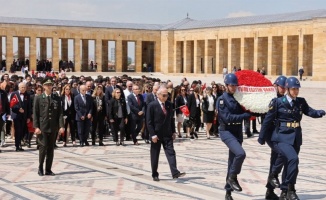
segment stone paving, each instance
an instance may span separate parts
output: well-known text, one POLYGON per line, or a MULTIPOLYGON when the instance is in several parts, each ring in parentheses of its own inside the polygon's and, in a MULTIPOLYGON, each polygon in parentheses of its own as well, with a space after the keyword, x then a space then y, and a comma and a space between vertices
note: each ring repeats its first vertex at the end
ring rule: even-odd
MULTIPOLYGON (((115 146, 110 136, 104 140, 106 146, 72 147, 71 142, 64 148, 60 142, 59 147, 55 152, 53 167, 56 177, 46 176, 41 177, 37 175, 38 155, 35 144, 30 148, 25 147, 25 152, 15 152, 14 144, 11 139, 7 139, 7 147, 2 147, 2 153, 0 153, 0 200, 11 199, 79 199, 124 199, 128 200, 147 199, 212 199, 223 200, 225 193, 224 189, 228 150, 218 137, 207 140, 202 129, 199 134, 199 139, 193 141, 185 138, 177 139, 174 144, 177 155, 177 161, 179 170, 188 174, 184 177, 179 179, 172 179, 165 154, 161 151, 159 166, 160 182, 152 182, 149 151, 150 145, 140 142, 141 146, 135 146, 130 142, 126 142, 126 146, 115 146)), ((305 116, 302 121, 303 133, 303 143, 300 154, 299 174, 296 189, 301 200, 316 199, 326 199, 326 151, 325 147, 326 139, 324 129, 325 119, 313 119, 305 116)), ((231 195, 237 200, 263 200, 266 190, 265 186, 269 165, 270 150, 267 145, 262 146, 257 143, 257 134, 254 138, 245 138, 243 145, 247 155, 241 173, 238 178, 243 190, 239 193, 235 192, 231 195)), ((312 108, 325 109, 326 95, 325 89, 318 89, 319 85, 325 86, 324 82, 305 82, 303 87, 300 91, 300 96, 304 96, 312 108)), ((182 77, 168 77, 179 81, 182 77)), ((277 195, 281 192, 276 189, 277 195)))

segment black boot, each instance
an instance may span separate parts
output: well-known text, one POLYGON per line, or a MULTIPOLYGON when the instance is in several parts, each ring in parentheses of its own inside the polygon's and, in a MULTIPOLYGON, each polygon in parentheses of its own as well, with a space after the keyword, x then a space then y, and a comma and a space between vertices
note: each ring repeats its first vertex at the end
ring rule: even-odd
POLYGON ((287 196, 286 198, 287 194, 287 191, 286 190, 282 190, 281 194, 280 195, 279 200, 287 200, 287 196))
POLYGON ((274 173, 271 173, 268 178, 268 181, 273 187, 278 188, 280 187, 280 183, 278 179, 278 175, 274 173))
POLYGON ((233 200, 232 196, 231 195, 231 191, 227 191, 225 196, 225 200, 233 200))
POLYGON ((273 189, 267 189, 265 197, 266 200, 277 200, 280 198, 275 194, 273 189))
POLYGON ((227 182, 231 187, 233 190, 241 192, 239 191, 242 191, 242 189, 238 182, 237 177, 237 175, 235 174, 230 174, 227 180, 227 182))
POLYGON ((296 191, 294 185, 295 184, 288 184, 288 189, 287 196, 286 196, 288 200, 300 200, 296 193, 296 191))

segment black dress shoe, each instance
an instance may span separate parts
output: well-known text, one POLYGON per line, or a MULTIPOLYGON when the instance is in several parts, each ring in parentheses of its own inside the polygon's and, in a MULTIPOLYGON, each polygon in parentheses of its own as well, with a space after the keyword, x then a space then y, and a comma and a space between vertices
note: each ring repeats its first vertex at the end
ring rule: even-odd
POLYGON ((239 191, 242 191, 242 189, 238 182, 237 177, 238 176, 234 174, 230 174, 229 178, 228 176, 227 182, 233 190, 241 192, 239 191))
POLYGON ((24 149, 22 148, 16 148, 16 152, 24 151, 24 149))
POLYGON ((197 132, 194 132, 194 135, 196 139, 198 139, 198 135, 197 132))
POLYGON ((273 189, 267 189, 265 196, 265 199, 268 200, 277 200, 280 198, 275 194, 273 189))
POLYGON ((46 170, 45 175, 54 176, 56 176, 54 175, 56 174, 51 171, 47 171, 46 170))
POLYGON ((173 174, 173 179, 176 179, 180 177, 183 177, 187 174, 185 172, 179 173, 181 172, 178 173, 174 175, 173 174))
POLYGON ((39 169, 38 172, 39 177, 40 176, 44 176, 44 174, 43 169, 39 169))
POLYGON ((249 138, 253 137, 253 133, 249 132, 248 134, 247 132, 247 138, 249 138))
POLYGON ((260 133, 256 130, 253 130, 252 134, 253 133, 259 134, 260 133))
POLYGON ((125 146, 124 142, 120 142, 121 147, 122 146, 125 146))
POLYGON ((287 199, 288 200, 299 200, 299 198, 296 193, 295 186, 294 184, 290 184, 289 182, 288 186, 287 197, 286 195, 287 199))
POLYGON ((153 181, 157 181, 157 182, 161 180, 157 177, 153 177, 153 181))
POLYGON ((280 183, 278 179, 278 175, 273 173, 271 173, 268 178, 268 181, 273 187, 278 188, 280 187, 280 183))
POLYGON ((141 145, 137 142, 134 142, 134 145, 141 145))
POLYGON ((116 142, 116 146, 120 146, 120 143, 118 142, 116 142))
POLYGON ((287 200, 287 196, 286 198, 287 194, 287 191, 286 190, 282 190, 281 194, 280 195, 279 200, 287 200))
POLYGON ((104 146, 103 142, 99 142, 99 146, 104 146))
POLYGON ((89 145, 88 141, 85 141, 85 146, 89 146, 89 145))
POLYGON ((95 141, 92 141, 92 146, 95 146, 95 141))
POLYGON ((232 198, 231 193, 227 193, 225 196, 225 200, 233 200, 233 196, 232 198))

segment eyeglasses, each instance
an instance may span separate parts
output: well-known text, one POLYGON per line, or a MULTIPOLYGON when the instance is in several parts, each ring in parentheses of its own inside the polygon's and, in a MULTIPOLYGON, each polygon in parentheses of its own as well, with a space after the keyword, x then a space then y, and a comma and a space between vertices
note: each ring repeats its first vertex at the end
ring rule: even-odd
POLYGON ((168 98, 168 94, 162 94, 162 97, 166 98, 167 96, 168 98))
POLYGON ((132 88, 132 86, 127 86, 130 88, 132 88))
POLYGON ((181 91, 185 91, 185 89, 181 89, 181 91))

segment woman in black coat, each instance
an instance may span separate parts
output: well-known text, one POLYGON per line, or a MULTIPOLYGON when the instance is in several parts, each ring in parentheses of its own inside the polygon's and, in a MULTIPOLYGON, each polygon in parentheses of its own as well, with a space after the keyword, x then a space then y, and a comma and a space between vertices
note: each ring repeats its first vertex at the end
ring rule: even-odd
POLYGON ((176 112, 177 125, 178 137, 181 138, 182 138, 182 136, 180 130, 182 125, 184 121, 184 117, 182 112, 180 108, 181 106, 186 105, 187 105, 188 100, 188 96, 186 92, 186 88, 182 86, 180 89, 179 95, 177 97, 175 102, 176 112))
POLYGON ((195 135, 196 138, 198 138, 198 134, 197 133, 201 124, 201 111, 200 106, 201 102, 199 94, 200 93, 200 89, 199 87, 195 87, 192 94, 189 95, 187 104, 190 114, 189 119, 194 125, 192 126, 197 128, 194 131, 192 128, 190 135, 191 133, 191 139, 194 139, 193 135, 195 135))
POLYGON ((210 139, 210 130, 214 121, 214 119, 216 116, 215 107, 216 103, 216 99, 214 95, 212 95, 212 89, 211 87, 207 87, 205 93, 202 104, 203 118, 203 123, 206 123, 206 129, 207 139, 210 139))
POLYGON ((113 134, 114 141, 115 141, 117 146, 122 145, 124 145, 125 127, 125 123, 126 125, 128 121, 127 114, 126 103, 125 99, 121 99, 121 93, 120 89, 116 88, 117 89, 114 89, 112 93, 112 97, 109 102, 108 115, 111 126, 111 127, 113 134), (120 142, 119 144, 118 133, 120 129, 120 142))
POLYGON ((93 114, 92 125, 92 129, 91 133, 92 141, 92 145, 95 145, 96 136, 96 132, 98 129, 99 142, 99 146, 104 146, 103 141, 103 137, 105 129, 104 123, 105 121, 106 104, 105 103, 105 96, 104 94, 102 85, 98 85, 94 90, 92 97, 93 97, 93 111, 92 116, 93 114))
POLYGON ((68 125, 70 130, 69 132, 71 136, 71 141, 72 139, 73 146, 76 146, 75 120, 76 111, 75 113, 74 101, 74 97, 71 91, 71 86, 68 84, 66 84, 63 88, 61 94, 62 106, 63 110, 64 124, 65 131, 63 139, 63 146, 65 147, 67 146, 66 143, 68 139, 67 137, 68 133, 67 131, 68 125))

